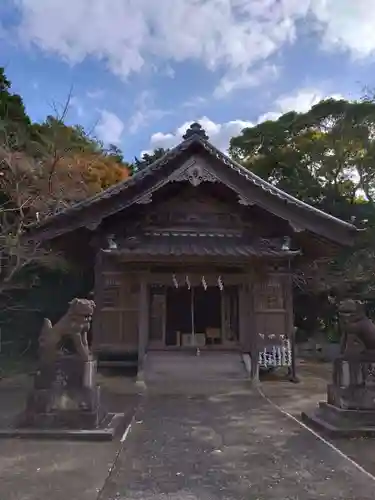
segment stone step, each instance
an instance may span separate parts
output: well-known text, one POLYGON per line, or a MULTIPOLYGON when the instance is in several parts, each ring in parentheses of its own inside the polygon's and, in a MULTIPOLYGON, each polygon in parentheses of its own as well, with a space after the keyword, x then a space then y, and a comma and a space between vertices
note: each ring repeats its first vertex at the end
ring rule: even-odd
POLYGON ((239 353, 227 354, 229 353, 202 353, 198 355, 191 353, 176 353, 151 353, 146 356, 143 368, 145 377, 156 378, 172 376, 182 380, 189 380, 194 379, 198 380, 205 379, 247 379, 247 372, 245 366, 239 353))
POLYGON ((143 371, 138 374, 138 380, 142 380, 148 391, 159 393, 189 393, 194 394, 245 390, 249 387, 249 376, 240 353, 202 352, 198 355, 194 352, 152 352, 147 354, 143 366, 143 371))
POLYGON ((205 380, 198 383, 195 381, 187 381, 175 380, 167 382, 165 380, 161 381, 152 381, 144 381, 144 389, 148 394, 163 395, 177 395, 181 394, 190 395, 210 395, 217 394, 238 393, 249 392, 253 386, 250 380, 238 380, 216 381, 218 380, 209 381, 205 380))

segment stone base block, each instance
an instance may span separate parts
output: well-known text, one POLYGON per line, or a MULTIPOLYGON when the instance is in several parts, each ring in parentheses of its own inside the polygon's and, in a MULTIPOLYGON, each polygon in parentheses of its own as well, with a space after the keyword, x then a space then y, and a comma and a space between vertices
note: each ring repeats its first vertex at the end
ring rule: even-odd
POLYGON ((65 429, 47 429, 27 427, 11 427, 0 430, 0 439, 10 438, 29 439, 61 440, 102 441, 109 441, 122 435, 131 419, 131 414, 128 415, 120 413, 107 415, 97 428, 65 429))
POLYGON ((331 405, 348 410, 359 410, 368 411, 375 410, 375 386, 353 386, 341 387, 331 384, 327 388, 327 402, 331 405))
POLYGON ((30 395, 28 399, 25 412, 21 416, 18 423, 18 427, 31 427, 48 429, 65 428, 77 429, 82 428, 94 428, 98 426, 105 417, 105 411, 101 409, 100 400, 100 386, 93 388, 66 388, 44 389, 34 390, 30 395))
POLYGON ((359 410, 339 408, 330 404, 322 401, 314 412, 308 413, 301 413, 302 421, 314 428, 332 437, 361 437, 359 436, 375 437, 375 410, 359 410))

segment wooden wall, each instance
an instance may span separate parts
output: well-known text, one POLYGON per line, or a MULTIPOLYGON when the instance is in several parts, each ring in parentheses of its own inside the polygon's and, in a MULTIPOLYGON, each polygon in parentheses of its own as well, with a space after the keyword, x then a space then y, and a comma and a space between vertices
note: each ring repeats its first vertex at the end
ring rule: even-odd
MULTIPOLYGON (((169 284, 172 276, 167 273, 154 273, 147 271, 142 272, 111 261, 105 262, 100 257, 97 262, 96 275, 95 298, 97 305, 93 326, 93 352, 127 353, 144 352, 147 348, 150 334, 153 341, 160 340, 149 323, 149 292, 147 284, 169 284)), ((255 352, 265 344, 279 343, 284 335, 291 335, 293 326, 293 310, 291 277, 286 273, 263 272, 260 276, 249 265, 242 273, 223 275, 224 284, 237 284, 239 288, 239 339, 242 350, 246 352, 255 352)), ((207 270, 205 275, 208 282, 218 279, 207 270)), ((200 280, 198 275, 191 275, 192 285, 200 280)), ((153 310, 151 316, 159 316, 157 311, 153 310)), ((158 302, 157 309, 164 307, 158 302)), ((181 273, 180 280, 182 283, 184 277, 181 273)))
POLYGON ((293 322, 292 286, 290 277, 286 274, 270 274, 260 279, 256 280, 253 287, 254 307, 254 332, 257 338, 259 348, 263 344, 279 343, 283 335, 290 336, 292 332, 293 322))
POLYGON ((140 296, 140 285, 139 274, 136 272, 125 271, 120 268, 116 271, 100 262, 96 273, 95 294, 94 299, 97 305, 93 323, 93 348, 94 352, 100 351, 119 352, 137 352, 138 348, 139 309, 140 305, 139 294, 140 296))

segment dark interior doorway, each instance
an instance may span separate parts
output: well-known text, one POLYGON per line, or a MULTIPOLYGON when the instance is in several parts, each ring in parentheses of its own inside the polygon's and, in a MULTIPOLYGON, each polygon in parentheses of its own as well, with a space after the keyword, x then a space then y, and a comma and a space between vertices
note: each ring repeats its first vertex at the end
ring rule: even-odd
POLYGON ((192 323, 191 316, 191 291, 186 287, 181 288, 167 287, 166 304, 167 304, 166 311, 167 311, 166 318, 166 329, 165 342, 167 346, 178 346, 178 332, 183 333, 191 333, 191 327, 192 323))
POLYGON ((174 346, 185 345, 184 334, 192 335, 192 325, 194 319, 194 332, 200 336, 200 345, 205 345, 220 344, 222 341, 222 332, 221 293, 219 287, 208 287, 206 290, 202 287, 195 287, 190 290, 186 287, 180 288, 169 287, 167 290, 166 301, 166 329, 165 342, 166 346, 174 346), (193 313, 192 310, 192 302, 193 304, 193 313))
POLYGON ((194 316, 195 332, 205 334, 206 338, 206 344, 217 344, 221 343, 222 326, 221 303, 221 293, 219 287, 209 287, 205 291, 203 287, 197 287, 194 291, 194 316))

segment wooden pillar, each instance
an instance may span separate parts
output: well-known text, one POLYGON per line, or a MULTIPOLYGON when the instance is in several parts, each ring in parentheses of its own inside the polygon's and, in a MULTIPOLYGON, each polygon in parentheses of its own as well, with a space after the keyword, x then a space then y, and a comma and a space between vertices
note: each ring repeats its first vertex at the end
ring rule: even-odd
POLYGON ((102 338, 102 332, 100 331, 102 327, 101 313, 103 294, 103 255, 100 249, 97 249, 95 258, 94 273, 94 295, 93 299, 96 305, 94 313, 92 320, 92 325, 91 330, 92 334, 91 343, 92 348, 95 352, 95 349, 98 344, 97 340, 102 338))
POLYGON ((249 350, 251 358, 251 376, 252 380, 257 381, 259 380, 259 346, 258 342, 259 338, 256 326, 255 307, 255 293, 254 276, 248 276, 249 298, 248 308, 249 342, 249 350))
POLYGON ((139 309, 138 328, 138 370, 142 369, 143 362, 147 347, 147 344, 149 336, 149 307, 148 286, 147 275, 141 272, 140 277, 139 309))
POLYGON ((239 341, 241 348, 242 352, 247 353, 245 343, 246 336, 249 332, 247 326, 247 292, 246 288, 247 288, 245 280, 239 287, 239 341))
POLYGON ((291 382, 298 382, 296 371, 295 332, 294 323, 293 291, 293 285, 291 271, 290 271, 284 280, 284 294, 286 314, 286 326, 287 336, 291 344, 291 353, 292 357, 290 370, 288 370, 291 382))
POLYGON ((250 354, 251 362, 251 379, 255 381, 259 378, 258 354, 257 335, 255 322, 254 307, 254 293, 253 280, 251 274, 247 273, 244 277, 243 283, 240 289, 239 311, 240 317, 240 341, 242 352, 250 354))

